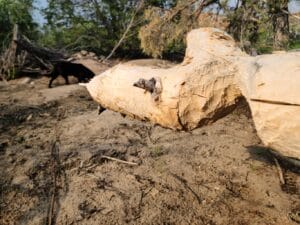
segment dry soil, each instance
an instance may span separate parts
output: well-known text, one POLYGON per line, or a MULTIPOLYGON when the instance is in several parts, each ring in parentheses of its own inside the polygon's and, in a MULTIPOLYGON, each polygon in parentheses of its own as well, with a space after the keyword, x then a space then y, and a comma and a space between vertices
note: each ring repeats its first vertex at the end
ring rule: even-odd
POLYGON ((189 132, 174 131, 147 123, 126 118, 117 113, 108 111, 97 116, 97 106, 92 100, 84 87, 74 84, 66 86, 59 79, 51 90, 47 88, 48 78, 40 78, 34 80, 24 79, 12 81, 7 85, 1 84, 0 90, 0 225, 16 224, 99 225, 121 224, 170 225, 200 224, 221 225, 247 225, 264 224, 291 225, 300 223, 299 169, 291 167, 279 158, 285 184, 280 184, 279 174, 272 155, 268 150, 263 148, 256 134, 247 105, 243 103, 231 114, 208 126, 189 132), (111 160, 106 157, 125 161, 131 164, 111 160))

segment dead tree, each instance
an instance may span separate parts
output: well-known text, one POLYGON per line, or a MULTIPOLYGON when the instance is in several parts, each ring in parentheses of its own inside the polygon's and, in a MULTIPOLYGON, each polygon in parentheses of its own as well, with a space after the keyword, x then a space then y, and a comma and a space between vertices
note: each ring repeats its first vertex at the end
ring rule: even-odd
POLYGON ((18 25, 16 24, 13 30, 13 37, 10 45, 0 58, 0 75, 2 79, 9 79, 13 78, 16 72, 23 73, 29 73, 40 74, 52 70, 52 65, 57 62, 64 61, 69 57, 62 53, 42 47, 38 46, 30 41, 26 36, 19 33, 18 25))

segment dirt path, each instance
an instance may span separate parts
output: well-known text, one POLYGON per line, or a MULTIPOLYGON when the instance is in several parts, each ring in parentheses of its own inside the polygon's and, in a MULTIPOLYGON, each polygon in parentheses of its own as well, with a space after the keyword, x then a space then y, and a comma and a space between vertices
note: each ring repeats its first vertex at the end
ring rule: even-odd
POLYGON ((272 224, 284 225, 300 223, 300 215, 299 174, 294 170, 283 168, 286 185, 280 186, 279 176, 272 155, 259 146, 260 142, 256 135, 247 107, 242 105, 230 115, 209 126, 189 132, 177 132, 130 119, 109 111, 97 116, 97 107, 84 88, 77 85, 61 86, 51 89, 46 89, 48 79, 43 78, 34 81, 34 84, 19 84, 17 80, 9 86, 0 86, 0 224, 49 224, 49 212, 52 211, 52 224, 104 225, 117 224, 209 224, 213 225, 272 224), (138 165, 130 165, 110 160, 106 156, 138 165))

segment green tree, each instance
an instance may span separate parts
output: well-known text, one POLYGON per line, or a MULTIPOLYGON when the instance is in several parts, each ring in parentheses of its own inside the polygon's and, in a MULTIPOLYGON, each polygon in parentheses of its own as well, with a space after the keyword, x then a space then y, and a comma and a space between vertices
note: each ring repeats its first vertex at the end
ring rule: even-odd
MULTIPOLYGON (((48 24, 45 28, 45 36, 42 41, 44 43, 58 48, 62 48, 66 47, 70 50, 76 50, 83 49, 95 51, 100 54, 108 54, 122 35, 131 18, 138 0, 119 0, 115 1, 105 0, 88 0, 84 1, 74 0, 64 0, 60 1, 48 0, 48 7, 44 11, 48 24)), ((129 35, 129 37, 119 50, 119 54, 130 50, 139 51, 139 42, 137 36, 137 27, 136 24, 129 35)))
MULTIPOLYGON (((235 9, 226 11, 230 22, 228 29, 231 34, 239 41, 240 41, 243 47, 249 43, 259 49, 263 52, 268 49, 268 51, 286 49, 290 43, 290 32, 289 11, 288 4, 293 0, 268 0, 264 1, 252 0, 238 0, 235 9)), ((295 2, 300 2, 299 0, 295 2)))
POLYGON ((226 15, 228 19, 229 23, 227 29, 230 34, 239 42, 242 49, 249 53, 253 53, 254 51, 258 50, 258 52, 265 52, 270 46, 271 41, 269 37, 270 27, 268 22, 269 20, 268 16, 267 7, 265 1, 255 0, 240 0, 236 2, 236 6, 232 9, 225 8, 226 15))
POLYGON ((232 1, 226 0, 179 0, 174 2, 173 6, 167 9, 162 7, 150 7, 145 12, 145 17, 147 21, 146 25, 142 27, 139 34, 141 41, 141 46, 145 53, 154 57, 161 57, 167 53, 183 52, 184 48, 184 42, 186 33, 192 29, 199 27, 199 16, 202 12, 209 16, 208 11, 213 8, 211 15, 215 15, 217 10, 223 12, 220 16, 226 18, 228 23, 227 30, 240 44, 241 48, 250 53, 264 53, 273 51, 275 49, 284 49, 290 44, 289 17, 288 3, 292 0, 237 0, 236 5, 232 8, 232 1))
POLYGON ((275 50, 277 50, 286 49, 288 45, 289 41, 290 32, 289 27, 289 11, 288 6, 289 0, 269 0, 267 1, 269 13, 271 20, 273 28, 273 45, 275 50))
POLYGON ((7 46, 11 39, 12 32, 14 24, 19 24, 19 28, 21 32, 33 40, 37 40, 39 32, 38 31, 38 25, 34 21, 32 17, 33 4, 33 0, 0 0, 0 42, 3 44, 0 46, 0 50, 2 50, 7 46))

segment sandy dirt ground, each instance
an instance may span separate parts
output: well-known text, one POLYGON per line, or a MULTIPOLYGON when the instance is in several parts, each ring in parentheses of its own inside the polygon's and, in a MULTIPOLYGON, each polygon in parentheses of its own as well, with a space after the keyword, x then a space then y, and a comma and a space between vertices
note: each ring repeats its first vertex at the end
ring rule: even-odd
POLYGON ((189 132, 174 131, 131 119, 110 111, 97 115, 97 105, 92 100, 84 87, 74 84, 65 86, 62 79, 54 82, 54 88, 47 89, 48 78, 40 78, 32 81, 22 79, 13 81, 8 85, 0 84, 0 225, 22 224, 42 225, 46 224, 69 225, 103 225, 117 224, 174 225, 203 224, 212 225, 253 225, 264 224, 291 225, 300 223, 299 169, 291 167, 278 158, 285 184, 280 184, 280 177, 272 154, 262 146, 257 136, 246 104, 240 104, 233 113, 208 126, 189 132))

